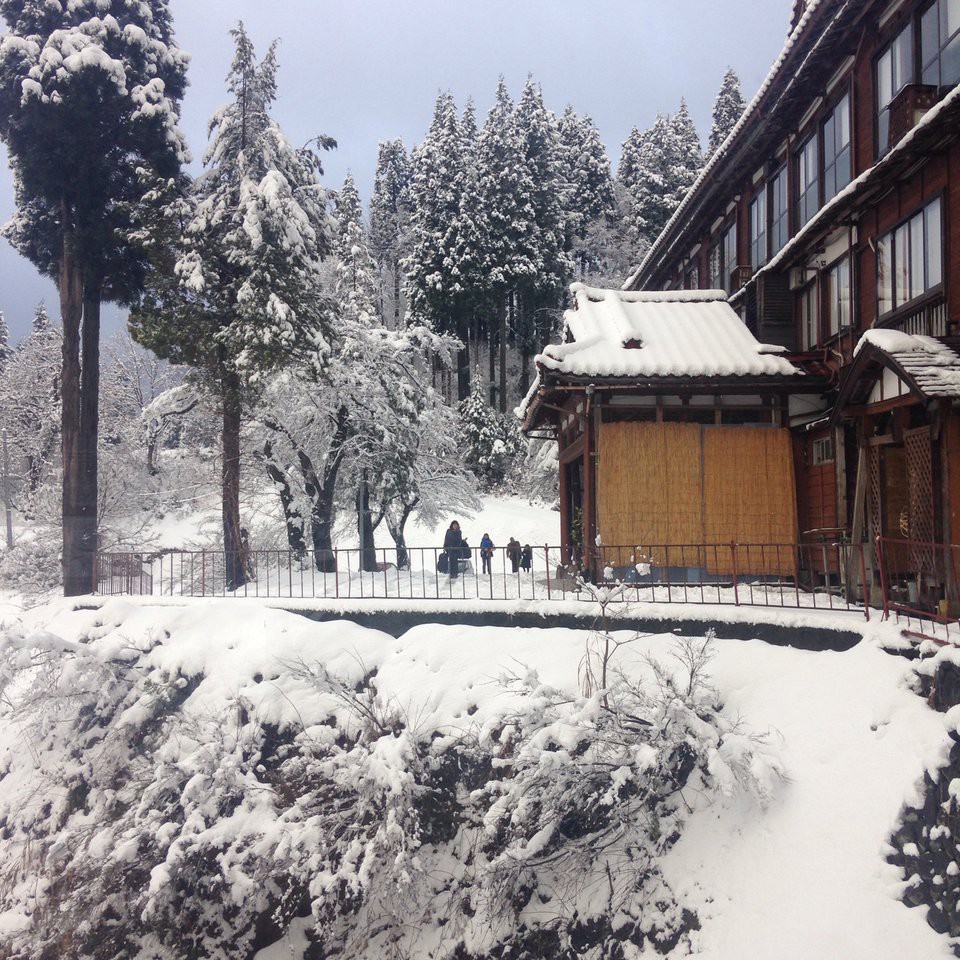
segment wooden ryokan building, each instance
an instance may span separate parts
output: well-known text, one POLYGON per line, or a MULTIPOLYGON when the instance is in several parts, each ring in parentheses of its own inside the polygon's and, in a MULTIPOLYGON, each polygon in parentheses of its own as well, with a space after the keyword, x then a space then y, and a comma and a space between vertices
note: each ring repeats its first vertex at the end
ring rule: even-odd
MULTIPOLYGON (((611 540, 602 491, 610 481, 602 431, 623 417, 624 395, 654 397, 652 424, 727 424, 734 396, 763 399, 754 412, 789 440, 795 535, 802 539, 834 531, 871 544, 876 534, 919 541, 960 542, 960 31, 960 0, 799 0, 785 47, 730 137, 709 159, 702 174, 624 289, 623 302, 657 291, 722 290, 742 327, 760 342, 785 348, 778 360, 793 367, 741 386, 721 371, 690 367, 679 382, 654 381, 609 366, 578 378, 556 361, 578 341, 576 316, 594 296, 578 290, 578 310, 568 313, 566 345, 548 348, 539 359, 540 380, 523 407, 527 431, 549 428, 559 437, 565 541, 611 540), (585 418, 587 397, 601 412, 585 418)), ((728 439, 738 461, 742 498, 770 487, 745 441, 728 439)), ((756 519, 721 531, 744 542, 789 533, 756 519)), ((617 469, 624 488, 649 482, 634 452, 617 469)), ((702 511, 716 511, 712 461, 703 457, 702 511)), ((671 523, 652 531, 673 541, 695 530, 671 523)), ((929 556, 915 551, 903 563, 929 564, 929 556)), ((722 533, 701 523, 702 543, 722 533)), ((623 527, 627 543, 642 531, 623 527)))

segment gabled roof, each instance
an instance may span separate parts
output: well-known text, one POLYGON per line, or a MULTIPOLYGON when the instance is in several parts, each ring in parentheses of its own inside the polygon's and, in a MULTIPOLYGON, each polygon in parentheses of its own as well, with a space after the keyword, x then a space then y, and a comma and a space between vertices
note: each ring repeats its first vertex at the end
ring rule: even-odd
POLYGON ((608 378, 637 377, 773 377, 802 375, 799 369, 779 354, 782 348, 760 344, 731 308, 723 291, 686 291, 632 292, 595 288, 576 283, 571 286, 577 309, 565 312, 564 343, 546 347, 536 360, 541 369, 563 376, 608 378))
POLYGON ((918 335, 912 335, 890 329, 871 329, 862 336, 855 349, 855 359, 848 369, 841 385, 835 409, 835 415, 842 415, 842 408, 850 404, 861 405, 866 402, 872 385, 882 373, 883 367, 892 370, 919 400, 928 400, 941 398, 960 399, 960 355, 951 344, 940 339, 918 335))

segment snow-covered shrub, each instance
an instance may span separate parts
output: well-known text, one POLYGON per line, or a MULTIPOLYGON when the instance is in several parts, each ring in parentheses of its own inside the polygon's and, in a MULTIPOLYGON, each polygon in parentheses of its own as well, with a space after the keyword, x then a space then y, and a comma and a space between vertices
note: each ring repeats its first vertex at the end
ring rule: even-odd
POLYGON ((0 552, 0 582, 9 589, 33 595, 53 590, 61 584, 61 572, 59 531, 49 533, 44 530, 36 532, 40 535, 16 542, 12 548, 0 552))
MULTIPOLYGON (((603 657, 605 684, 576 694, 544 684, 534 673, 504 678, 482 703, 454 716, 434 709, 432 692, 403 703, 381 692, 377 667, 357 660, 337 674, 316 661, 281 660, 288 638, 274 633, 264 654, 262 634, 239 638, 195 619, 191 642, 152 627, 126 630, 130 609, 120 602, 91 615, 78 641, 13 629, 0 639, 0 957, 36 960, 247 958, 304 917, 310 957, 542 960, 547 957, 633 957, 677 943, 696 921, 675 899, 659 872, 659 858, 679 837, 688 804, 744 788, 764 802, 780 773, 777 762, 759 739, 747 736, 724 716, 706 676, 710 639, 680 643, 676 663, 625 662, 630 642, 607 647, 603 632, 592 635, 587 657, 603 657)), ((342 648, 343 626, 330 625, 328 653, 342 648)))
POLYGON ((464 452, 467 465, 476 475, 482 486, 492 488, 504 482, 511 474, 519 472, 526 454, 526 443, 513 416, 501 414, 489 405, 484 395, 484 387, 476 377, 473 382, 470 395, 459 404, 461 430, 466 448, 464 452))

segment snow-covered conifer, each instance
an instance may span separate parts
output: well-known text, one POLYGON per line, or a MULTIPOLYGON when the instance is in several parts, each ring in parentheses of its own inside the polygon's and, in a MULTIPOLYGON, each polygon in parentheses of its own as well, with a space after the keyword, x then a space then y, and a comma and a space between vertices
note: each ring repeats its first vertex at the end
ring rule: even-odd
POLYGON ((712 112, 712 124, 708 144, 708 156, 712 155, 733 129, 743 112, 746 105, 741 92, 741 86, 738 74, 729 67, 724 76, 721 87, 715 100, 712 112))
POLYGON ((0 373, 5 364, 14 351, 10 345, 10 332, 3 311, 0 309, 0 373))
POLYGON ((380 142, 372 197, 370 204, 370 247, 384 273, 384 294, 392 289, 392 312, 394 327, 400 326, 402 316, 401 277, 400 262, 406 251, 411 209, 410 186, 410 162, 402 140, 380 142))
POLYGON ((61 382, 64 486, 62 507, 64 590, 71 595, 90 591, 96 547, 97 491, 98 351, 101 300, 129 303, 142 285, 145 263, 144 249, 128 240, 129 225, 140 220, 141 172, 146 168, 165 178, 174 175, 188 155, 178 127, 178 105, 185 88, 187 58, 175 44, 167 0, 143 0, 137 2, 1 0, 0 11, 9 28, 0 38, 0 138, 6 145, 13 172, 18 212, 4 232, 14 245, 44 273, 58 281, 64 336, 61 382))
MULTIPOLYGON (((294 148, 269 112, 276 95, 276 43, 259 63, 242 22, 232 32, 236 50, 227 80, 232 100, 212 116, 210 127, 212 137, 204 158, 205 169, 186 198, 170 202, 165 212, 168 234, 175 233, 170 220, 183 219, 182 233, 173 239, 174 276, 159 270, 153 287, 132 318, 140 341, 162 355, 202 369, 223 401, 223 533, 230 586, 241 585, 245 577, 239 507, 240 430, 244 392, 261 388, 268 373, 297 354, 321 370, 329 353, 329 318, 321 262, 332 248, 325 193, 318 183, 319 158, 311 147, 294 148)), ((334 143, 321 136, 316 141, 325 149, 334 143)))

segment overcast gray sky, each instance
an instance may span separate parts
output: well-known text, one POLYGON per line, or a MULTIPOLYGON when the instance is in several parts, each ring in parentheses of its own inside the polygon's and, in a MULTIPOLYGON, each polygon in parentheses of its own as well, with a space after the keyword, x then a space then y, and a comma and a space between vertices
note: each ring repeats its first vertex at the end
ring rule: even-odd
MULTIPOLYGON (((746 100, 752 98, 786 38, 793 0, 504 0, 171 0, 178 43, 193 56, 181 120, 197 162, 205 150, 207 117, 225 100, 224 80, 232 53, 228 29, 242 18, 261 53, 275 36, 281 39, 279 93, 275 114, 291 141, 301 144, 322 131, 338 140, 338 149, 326 156, 324 183, 336 189, 350 169, 366 203, 371 189, 378 141, 400 137, 409 146, 424 138, 437 92, 449 88, 461 106, 472 95, 482 123, 501 72, 516 97, 529 72, 541 83, 546 104, 557 113, 568 104, 593 117, 614 164, 631 126, 648 127, 657 112, 673 112, 685 96, 704 142, 709 134, 711 106, 728 65, 740 74, 746 100)), ((55 286, 0 240, 0 303, 15 342, 28 330, 35 304, 43 297, 53 318, 60 314, 55 286)), ((13 212, 12 179, 5 162, 0 165, 0 223, 13 212)), ((117 310, 105 309, 105 330, 116 329, 122 321, 117 310)))

